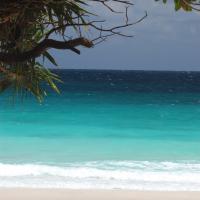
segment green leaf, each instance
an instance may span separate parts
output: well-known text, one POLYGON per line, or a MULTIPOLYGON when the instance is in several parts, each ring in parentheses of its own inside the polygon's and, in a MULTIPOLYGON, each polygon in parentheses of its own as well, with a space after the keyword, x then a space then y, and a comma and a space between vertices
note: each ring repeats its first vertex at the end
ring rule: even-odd
POLYGON ((47 58, 53 65, 58 66, 55 60, 50 54, 50 52, 49 54, 46 50, 43 54, 43 56, 47 58))

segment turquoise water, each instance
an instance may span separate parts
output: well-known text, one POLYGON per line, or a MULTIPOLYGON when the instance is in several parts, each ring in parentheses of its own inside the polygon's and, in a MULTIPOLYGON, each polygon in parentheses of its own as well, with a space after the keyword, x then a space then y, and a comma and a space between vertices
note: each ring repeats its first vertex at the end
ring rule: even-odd
POLYGON ((148 190, 200 190, 200 73, 141 72, 99 71, 67 71, 57 71, 63 78, 65 83, 61 86, 62 95, 51 94, 41 106, 33 98, 29 97, 22 102, 17 101, 13 104, 9 99, 9 93, 0 97, 1 106, 0 113, 0 187, 30 187, 73 188, 103 188, 108 189, 112 188, 148 190))

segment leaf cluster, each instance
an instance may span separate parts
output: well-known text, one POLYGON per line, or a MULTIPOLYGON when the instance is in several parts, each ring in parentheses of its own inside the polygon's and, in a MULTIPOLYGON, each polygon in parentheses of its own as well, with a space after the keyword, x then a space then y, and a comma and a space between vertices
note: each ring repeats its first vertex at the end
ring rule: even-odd
MULTIPOLYGON (((3 53, 15 54, 25 52, 31 50, 47 36, 48 32, 54 28, 61 27, 55 32, 61 36, 64 37, 67 28, 65 24, 73 24, 78 18, 83 24, 85 22, 82 16, 88 12, 82 8, 87 4, 80 0, 72 1, 74 0, 0 0, 0 52, 3 53)), ((44 66, 44 62, 40 61, 36 58, 32 58, 23 62, 8 64, 0 61, 0 70, 1 74, 0 79, 0 92, 10 87, 14 88, 16 91, 23 90, 31 92, 34 95, 41 101, 46 94, 45 88, 41 85, 47 84, 58 93, 59 91, 54 81, 60 81, 59 77, 51 72, 44 66)), ((47 50, 42 53, 43 61, 47 59, 56 66, 56 62, 47 50)))
MULTIPOLYGON (((181 9, 183 9, 183 10, 188 12, 189 11, 195 10, 199 11, 200 1, 198 0, 174 0, 175 10, 177 11, 181 9)), ((167 0, 162 0, 162 2, 166 4, 169 1, 167 0)), ((159 1, 161 0, 157 0, 155 1, 159 1)))

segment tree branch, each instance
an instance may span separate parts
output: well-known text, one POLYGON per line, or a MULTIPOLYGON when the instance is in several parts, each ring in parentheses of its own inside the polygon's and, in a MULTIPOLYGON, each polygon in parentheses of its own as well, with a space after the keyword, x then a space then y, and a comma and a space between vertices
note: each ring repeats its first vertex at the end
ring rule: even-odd
POLYGON ((89 48, 93 47, 93 43, 89 40, 85 38, 78 38, 76 39, 75 39, 67 41, 58 41, 51 39, 45 39, 34 48, 33 49, 26 52, 18 53, 14 54, 10 53, 0 53, 0 62, 2 62, 8 64, 16 63, 20 62, 24 62, 31 59, 39 57, 42 53, 51 48, 58 49, 63 49, 61 50, 67 49, 71 50, 78 54, 80 54, 80 51, 74 47, 81 46, 83 46, 89 48))

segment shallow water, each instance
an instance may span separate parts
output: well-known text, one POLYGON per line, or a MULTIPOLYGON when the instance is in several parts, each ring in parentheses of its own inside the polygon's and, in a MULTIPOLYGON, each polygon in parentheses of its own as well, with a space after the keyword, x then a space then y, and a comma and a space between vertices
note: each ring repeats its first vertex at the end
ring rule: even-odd
POLYGON ((29 97, 22 103, 17 101, 13 104, 9 99, 9 93, 4 94, 0 99, 1 106, 0 117, 0 186, 9 187, 41 187, 82 188, 112 188, 148 190, 200 190, 200 73, 167 72, 117 71, 95 71, 63 70, 57 72, 62 76, 65 83, 60 86, 62 92, 60 96, 52 93, 41 106, 33 98, 29 97))

